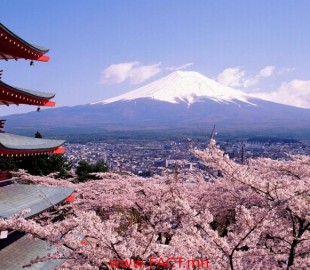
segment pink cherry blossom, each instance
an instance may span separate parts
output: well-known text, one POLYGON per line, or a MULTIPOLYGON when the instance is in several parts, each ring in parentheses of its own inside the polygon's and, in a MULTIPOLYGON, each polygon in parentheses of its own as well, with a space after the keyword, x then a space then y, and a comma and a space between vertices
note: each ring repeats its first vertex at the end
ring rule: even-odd
MULTIPOLYGON (((15 181, 37 185, 74 187, 76 200, 71 203, 65 203, 30 220, 25 220, 22 213, 0 221, 0 230, 12 229, 22 231, 49 242, 59 248, 58 252, 32 262, 54 258, 65 258, 68 269, 97 269, 110 268, 109 260, 142 260, 146 262, 151 258, 170 258, 181 257, 187 260, 197 259, 208 260, 208 269, 229 269, 234 270, 257 269, 310 269, 310 156, 289 156, 289 160, 274 160, 262 158, 249 160, 244 164, 239 164, 232 160, 220 150, 215 141, 211 140, 206 150, 192 150, 207 167, 220 172, 217 177, 208 176, 209 180, 205 181, 207 172, 192 174, 180 172, 164 176, 156 176, 146 179, 135 176, 110 173, 99 173, 100 180, 94 180, 83 183, 76 183, 75 179, 63 180, 54 179, 52 175, 48 177, 31 176, 22 170, 15 174, 15 181)), ((150 268, 147 264, 143 268, 150 268)))

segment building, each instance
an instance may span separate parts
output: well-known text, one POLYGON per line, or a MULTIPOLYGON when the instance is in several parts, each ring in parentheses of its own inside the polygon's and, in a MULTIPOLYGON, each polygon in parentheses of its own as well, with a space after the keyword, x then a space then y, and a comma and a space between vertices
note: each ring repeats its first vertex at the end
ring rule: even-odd
MULTIPOLYGON (((73 188, 44 187, 32 185, 16 184, 10 181, 10 173, 3 170, 0 174, 0 218, 7 218, 25 209, 30 208, 31 210, 24 218, 31 218, 61 202, 67 199, 74 192, 73 188)), ((27 264, 38 256, 43 256, 56 250, 43 240, 35 240, 22 232, 10 231, 0 231, 0 269, 5 270, 13 270, 24 269, 22 266, 27 264)), ((6 133, 3 131, 5 120, 0 120, 0 156, 18 156, 50 154, 60 154, 64 153, 63 140, 56 140, 32 138, 6 133)), ((46 55, 49 49, 29 43, 11 31, 0 23, 0 60, 6 61, 23 59, 30 61, 30 65, 33 65, 34 61, 39 61, 48 62, 50 57, 46 55)), ((14 87, 4 83, 1 79, 2 70, 0 68, 0 105, 11 106, 23 104, 37 106, 38 110, 43 106, 55 106, 55 102, 51 100, 56 94, 35 91, 14 87)), ((62 264, 63 260, 53 260, 36 264, 26 269, 42 269, 46 270, 53 269, 58 265, 62 264)))

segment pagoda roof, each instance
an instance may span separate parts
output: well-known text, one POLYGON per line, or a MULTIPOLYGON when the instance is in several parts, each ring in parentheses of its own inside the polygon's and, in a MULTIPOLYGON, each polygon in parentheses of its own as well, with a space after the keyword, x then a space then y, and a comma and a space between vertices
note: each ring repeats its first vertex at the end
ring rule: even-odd
POLYGON ((63 201, 73 193, 75 189, 68 187, 49 187, 32 185, 20 184, 10 184, 0 188, 0 217, 4 218, 8 218, 12 215, 21 212, 22 210, 30 208, 32 210, 23 217, 29 218, 37 215, 42 212, 63 201))
POLYGON ((29 43, 11 31, 2 24, 0 22, 0 60, 19 59, 25 59, 41 61, 45 62, 49 61, 49 56, 45 55, 49 50, 49 49, 42 46, 29 43))
POLYGON ((28 137, 6 133, 0 133, 0 156, 18 156, 33 155, 53 153, 56 154, 63 154, 64 150, 61 146, 65 141, 63 140, 45 139, 28 137))
POLYGON ((11 243, 11 236, 7 239, 1 239, 0 243, 5 240, 7 243, 4 248, 0 248, 0 252, 1 270, 21 270, 25 269, 38 270, 42 269, 47 270, 54 270, 56 266, 60 265, 64 263, 64 259, 55 259, 37 263, 33 264, 29 267, 23 268, 24 265, 29 265, 30 261, 35 259, 38 257, 42 257, 56 252, 57 248, 44 241, 39 239, 35 239, 29 235, 25 235, 16 231, 12 237, 15 241, 11 243))
POLYGON ((7 84, 0 80, 0 104, 10 106, 8 105, 14 104, 18 105, 20 104, 24 104, 42 106, 55 106, 55 102, 50 100, 51 99, 56 95, 54 93, 44 92, 29 90, 17 87, 11 86, 7 84))

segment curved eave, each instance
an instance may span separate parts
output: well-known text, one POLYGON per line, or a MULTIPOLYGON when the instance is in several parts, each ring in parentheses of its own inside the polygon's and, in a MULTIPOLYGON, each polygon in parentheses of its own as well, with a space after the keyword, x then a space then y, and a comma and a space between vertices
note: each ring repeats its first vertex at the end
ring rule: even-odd
POLYGON ((31 44, 21 38, 7 28, 2 24, 0 22, 0 58, 5 60, 14 59, 16 60, 21 58, 25 59, 48 62, 49 60, 49 56, 45 55, 50 49, 37 45, 31 44))
POLYGON ((49 149, 31 150, 32 149, 18 150, 0 149, 0 156, 21 156, 19 157, 26 156, 37 155, 56 154, 64 154, 64 152, 65 152, 63 147, 55 147, 57 148, 49 149))
POLYGON ((22 156, 33 155, 56 154, 64 154, 64 149, 62 146, 65 141, 61 140, 41 139, 22 136, 6 133, 0 133, 0 156, 22 156))
POLYGON ((53 93, 42 92, 29 90, 15 87, 7 84, 0 80, 0 104, 10 106, 8 105, 14 104, 16 105, 23 104, 41 106, 48 106, 50 107, 55 106, 55 102, 50 100, 51 99, 56 95, 53 93))
POLYGON ((64 201, 74 193, 74 188, 68 187, 49 187, 33 185, 19 184, 10 184, 0 188, 0 217, 4 218, 8 218, 13 215, 19 213, 25 209, 30 209, 30 212, 23 216, 26 218, 31 218, 56 205, 64 201))
POLYGON ((1 241, 7 240, 8 244, 2 249, 0 251, 1 269, 6 270, 20 270, 27 269, 38 270, 42 269, 47 270, 52 270, 66 261, 62 259, 54 259, 41 262, 33 264, 30 268, 22 266, 27 265, 31 262, 30 261, 35 259, 39 256, 40 257, 48 256, 48 254, 52 254, 58 251, 57 250, 56 246, 52 246, 47 242, 40 239, 35 239, 29 235, 24 235, 18 232, 16 232, 12 243, 10 243, 10 239, 5 239, 1 241))

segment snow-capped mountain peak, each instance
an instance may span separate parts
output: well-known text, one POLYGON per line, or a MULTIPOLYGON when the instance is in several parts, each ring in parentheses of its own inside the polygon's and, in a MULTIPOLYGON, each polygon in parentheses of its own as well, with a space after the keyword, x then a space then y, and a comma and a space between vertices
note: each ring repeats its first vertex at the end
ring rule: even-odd
POLYGON ((220 84, 214 80, 208 78, 197 72, 191 71, 176 71, 164 77, 139 88, 121 95, 98 102, 105 104, 123 100, 132 100, 142 98, 147 98, 174 103, 186 102, 189 105, 198 101, 202 98, 208 98, 221 103, 233 102, 234 99, 252 104, 247 100, 248 96, 243 92, 220 84))

